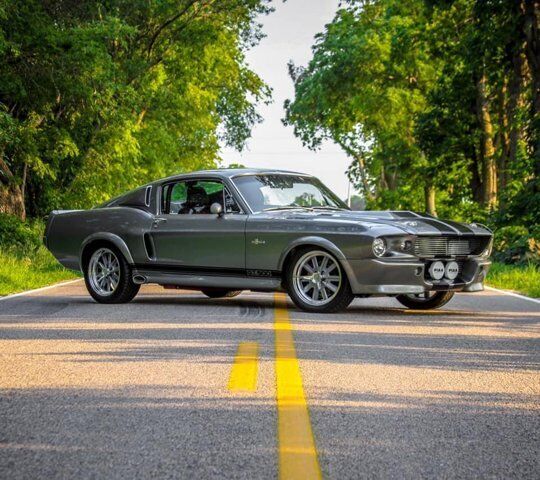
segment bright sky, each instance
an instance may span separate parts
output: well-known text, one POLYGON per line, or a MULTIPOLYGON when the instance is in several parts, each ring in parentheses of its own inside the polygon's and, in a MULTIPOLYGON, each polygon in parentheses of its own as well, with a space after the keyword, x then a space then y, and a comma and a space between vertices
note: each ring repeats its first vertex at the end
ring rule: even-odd
POLYGON ((298 171, 315 175, 343 199, 347 197, 348 182, 345 172, 350 162, 337 145, 328 143, 315 153, 304 146, 294 135, 292 127, 285 127, 281 121, 284 116, 283 102, 288 98, 293 98, 294 92, 293 85, 287 70, 287 63, 292 59, 296 65, 306 65, 311 57, 311 47, 314 42, 314 36, 323 30, 325 25, 331 21, 338 7, 339 0, 289 0, 284 3, 277 0, 273 4, 276 10, 268 16, 260 18, 266 36, 259 45, 248 52, 247 59, 250 65, 273 89, 273 103, 267 106, 259 106, 259 112, 265 120, 254 128, 252 137, 248 142, 247 148, 241 153, 229 148, 222 149, 223 167, 233 163, 240 163, 248 167, 278 168, 298 171))

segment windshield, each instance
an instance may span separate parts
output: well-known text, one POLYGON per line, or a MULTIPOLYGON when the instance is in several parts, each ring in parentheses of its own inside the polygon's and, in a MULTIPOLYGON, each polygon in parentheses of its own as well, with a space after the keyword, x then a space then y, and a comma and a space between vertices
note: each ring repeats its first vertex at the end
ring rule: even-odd
POLYGON ((345 204, 316 178, 297 175, 267 174, 263 175, 250 175, 242 176, 232 179, 235 184, 253 211, 258 212, 270 209, 301 208, 327 208, 348 209, 345 204))

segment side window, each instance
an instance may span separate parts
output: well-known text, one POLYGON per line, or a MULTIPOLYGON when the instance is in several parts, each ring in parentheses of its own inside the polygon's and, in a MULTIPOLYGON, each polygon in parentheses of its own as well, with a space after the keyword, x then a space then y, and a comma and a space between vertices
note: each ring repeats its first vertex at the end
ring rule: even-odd
POLYGON ((221 182, 213 181, 202 181, 197 183, 197 187, 204 191, 207 198, 208 206, 208 211, 205 213, 210 213, 210 206, 214 203, 219 203, 223 209, 224 197, 224 186, 221 182))
POLYGON ((226 187, 225 189, 225 196, 224 194, 225 202, 225 207, 224 209, 225 213, 229 213, 236 214, 242 213, 240 206, 238 204, 232 195, 226 187))
POLYGON ((168 195, 170 191, 171 185, 172 184, 167 184, 162 187, 160 204, 161 210, 162 213, 165 214, 169 213, 168 199, 168 195))
POLYGON ((180 213, 183 207, 187 201, 187 186, 185 182, 179 182, 171 186, 169 205, 169 214, 176 214, 180 213))
POLYGON ((241 210, 234 198, 221 182, 217 181, 202 181, 187 180, 176 183, 164 185, 162 192, 162 212, 165 214, 210 214, 210 206, 214 203, 219 203, 223 208, 226 213, 241 213, 241 210))

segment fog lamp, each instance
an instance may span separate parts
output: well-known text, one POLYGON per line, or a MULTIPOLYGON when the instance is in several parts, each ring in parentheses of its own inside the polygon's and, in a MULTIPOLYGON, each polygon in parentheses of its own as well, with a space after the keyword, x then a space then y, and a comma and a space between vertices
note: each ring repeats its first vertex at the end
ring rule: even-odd
POLYGON ((437 280, 438 280, 442 279, 445 273, 445 265, 440 261, 436 261, 432 263, 431 264, 429 268, 429 273, 432 279, 437 280))
POLYGON ((386 246, 385 241, 381 238, 375 238, 373 242, 372 248, 375 255, 375 256, 380 257, 384 255, 386 251, 386 246))

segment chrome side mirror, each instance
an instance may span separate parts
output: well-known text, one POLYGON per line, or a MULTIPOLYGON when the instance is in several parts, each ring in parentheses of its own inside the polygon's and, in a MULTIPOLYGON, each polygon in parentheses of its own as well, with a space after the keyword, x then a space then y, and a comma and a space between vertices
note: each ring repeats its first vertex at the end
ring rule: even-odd
POLYGON ((222 205, 220 203, 214 202, 216 203, 212 203, 210 207, 210 213, 213 214, 217 215, 221 218, 224 214, 222 205))

